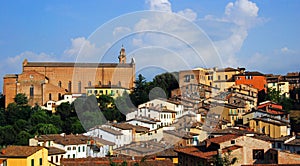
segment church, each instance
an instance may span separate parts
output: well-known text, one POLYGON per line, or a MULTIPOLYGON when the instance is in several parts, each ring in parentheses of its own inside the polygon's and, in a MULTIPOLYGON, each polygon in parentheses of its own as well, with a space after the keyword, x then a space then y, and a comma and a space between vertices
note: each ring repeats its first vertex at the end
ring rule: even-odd
POLYGON ((5 96, 5 106, 7 107, 9 103, 14 102, 15 95, 19 93, 24 93, 27 97, 30 105, 38 104, 39 105, 44 105, 47 101, 52 100, 57 101, 62 99, 63 95, 72 93, 73 94, 82 94, 86 93, 85 88, 88 87, 121 87, 125 89, 131 89, 134 87, 135 75, 135 62, 132 58, 130 63, 126 63, 126 53, 124 48, 122 46, 118 58, 120 63, 79 63, 57 62, 30 62, 26 59, 23 61, 21 74, 8 74, 3 77, 3 93, 5 96))

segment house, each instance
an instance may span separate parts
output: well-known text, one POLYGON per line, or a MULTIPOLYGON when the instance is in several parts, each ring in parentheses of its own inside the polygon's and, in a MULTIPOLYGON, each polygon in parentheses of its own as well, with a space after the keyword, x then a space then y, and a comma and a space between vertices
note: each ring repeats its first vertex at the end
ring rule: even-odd
POLYGON ((62 150, 66 152, 63 154, 63 158, 83 158, 87 157, 88 151, 93 150, 89 147, 91 146, 91 138, 87 136, 85 136, 81 134, 73 135, 74 134, 67 135, 63 133, 61 134, 56 134, 44 135, 36 136, 35 138, 31 138, 29 141, 29 145, 32 146, 43 146, 47 148, 52 147, 54 147, 62 150))
POLYGON ((66 151, 63 150, 55 147, 47 147, 48 151, 48 160, 49 162, 54 164, 56 165, 60 165, 60 162, 64 155, 65 155, 66 151))
MULTIPOLYGON (((160 123, 155 125, 154 127, 158 128, 165 126, 169 126, 174 123, 175 120, 183 115, 184 111, 184 106, 179 102, 170 100, 160 99, 155 99, 148 102, 141 104, 138 106, 138 110, 126 114, 126 120, 128 121, 139 118, 140 119, 151 119, 157 122, 159 121, 160 123)), ((153 127, 149 127, 152 128, 154 128, 153 127)))
POLYGON ((177 152, 174 151, 174 148, 169 148, 154 154, 155 158, 155 160, 166 160, 168 159, 172 161, 174 165, 177 165, 178 163, 178 156, 177 152))
POLYGON ((44 166, 48 166, 48 158, 47 160, 48 155, 48 151, 45 147, 41 147, 23 146, 9 146, 1 150, 0 158, 3 160, 2 162, 4 166, 6 165, 9 166, 35 166, 33 165, 39 166, 43 165, 44 166))
POLYGON ((104 124, 106 125, 96 126, 90 129, 84 135, 92 137, 100 138, 111 142, 114 142, 115 144, 113 147, 113 149, 115 149, 124 145, 129 144, 132 142, 133 135, 132 134, 132 129, 129 129, 123 130, 119 128, 115 127, 110 124, 104 124))
POLYGON ((127 123, 138 126, 142 126, 151 129, 149 130, 154 130, 158 129, 161 125, 161 121, 159 120, 152 119, 147 117, 137 117, 126 121, 127 123))
POLYGON ((269 142, 252 137, 232 134, 227 134, 229 135, 225 135, 205 140, 200 146, 193 147, 179 148, 174 150, 178 153, 179 164, 184 165, 193 165, 201 163, 203 165, 209 165, 216 162, 216 157, 218 156, 223 157, 227 156, 231 159, 237 158, 237 162, 233 165, 249 164, 258 163, 264 163, 265 153, 272 147, 271 142, 269 142))
POLYGON ((285 121, 270 117, 265 116, 263 117, 262 117, 250 119, 249 125, 250 129, 254 130, 256 132, 262 133, 267 135, 273 138, 276 138, 284 136, 290 135, 291 128, 289 123, 285 121))
POLYGON ((131 91, 128 88, 122 87, 121 84, 119 85, 101 85, 91 86, 85 87, 86 92, 87 96, 94 95, 97 97, 101 95, 106 95, 110 96, 115 99, 116 98, 123 95, 126 92, 128 95, 131 91))
POLYGON ((259 72, 256 71, 252 72, 246 71, 239 74, 234 75, 235 83, 236 85, 245 84, 243 85, 248 85, 250 86, 258 89, 258 91, 260 91, 264 90, 266 92, 267 81, 265 75, 259 72))

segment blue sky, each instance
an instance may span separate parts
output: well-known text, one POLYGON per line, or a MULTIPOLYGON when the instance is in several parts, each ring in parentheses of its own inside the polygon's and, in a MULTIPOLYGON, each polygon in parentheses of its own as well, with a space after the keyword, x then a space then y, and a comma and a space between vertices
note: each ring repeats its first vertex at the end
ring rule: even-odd
MULTIPOLYGON (((138 54, 147 59, 139 65, 138 70, 150 76, 149 72, 160 71, 150 67, 148 71, 141 66, 148 64, 148 60, 153 60, 149 52, 160 54, 175 54, 182 59, 186 59, 187 52, 175 50, 164 45, 171 39, 160 36, 152 37, 139 35, 129 36, 125 40, 115 41, 114 45, 110 46, 106 35, 96 35, 103 24, 111 24, 113 19, 124 23, 119 27, 111 27, 119 32, 132 32, 146 26, 152 23, 156 26, 164 26, 165 17, 156 19, 148 17, 148 24, 142 25, 141 18, 134 16, 137 22, 125 20, 130 18, 126 17, 120 21, 120 17, 132 12, 148 10, 161 11, 182 16, 190 21, 191 25, 195 24, 202 29, 217 49, 223 65, 235 67, 242 66, 250 70, 256 70, 266 73, 284 74, 290 72, 300 70, 299 62, 300 54, 299 44, 300 40, 300 3, 296 0, 285 1, 281 0, 272 1, 266 0, 226 0, 222 1, 212 0, 144 0, 132 0, 128 1, 120 0, 100 1, 96 0, 80 1, 53 0, 37 1, 26 0, 12 1, 5 0, 0 2, 0 55, 1 59, 0 68, 0 76, 11 73, 21 73, 21 64, 25 57, 30 61, 75 61, 82 44, 84 43, 88 54, 96 46, 94 42, 98 42, 99 48, 113 48, 106 52, 111 55, 103 58, 105 62, 116 62, 119 49, 123 43, 130 54, 129 57, 135 57, 138 65, 141 58, 133 56, 138 54), (139 47, 147 48, 152 44, 160 47, 155 50, 139 49, 139 47), (101 46, 102 41, 107 47, 101 46), (158 44, 157 38, 161 39, 158 44), (97 36, 97 40, 92 38, 97 36)), ((191 68, 200 67, 204 64, 194 59, 191 68)), ((178 21, 168 24, 180 30, 182 24, 178 21)), ((191 37, 181 33, 180 37, 195 42, 191 37)), ((163 61, 157 56, 157 62, 169 64, 168 60, 163 61)), ((171 43, 176 45, 177 40, 171 43)), ((176 70, 175 67, 169 70, 176 70)), ((2 78, 0 83, 2 87, 2 78)), ((209 65, 206 67, 214 67, 209 65)))

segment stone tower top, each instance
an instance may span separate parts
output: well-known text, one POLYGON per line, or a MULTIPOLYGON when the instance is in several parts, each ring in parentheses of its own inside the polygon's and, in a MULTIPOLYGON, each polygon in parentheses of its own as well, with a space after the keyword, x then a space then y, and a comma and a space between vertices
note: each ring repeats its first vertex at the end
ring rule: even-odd
POLYGON ((122 46, 124 45, 122 45, 119 56, 118 55, 119 63, 125 64, 126 62, 126 57, 125 48, 122 46))

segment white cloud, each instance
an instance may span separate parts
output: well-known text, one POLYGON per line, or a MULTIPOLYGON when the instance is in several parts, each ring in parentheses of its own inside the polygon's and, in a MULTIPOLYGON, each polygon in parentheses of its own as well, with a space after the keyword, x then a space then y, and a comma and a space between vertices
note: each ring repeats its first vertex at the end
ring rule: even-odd
POLYGON ((195 21, 197 17, 197 13, 195 12, 191 9, 187 8, 188 9, 185 9, 181 11, 178 12, 178 14, 182 16, 191 21, 195 21))
POLYGON ((146 2, 149 6, 149 9, 151 10, 162 11, 169 12, 173 11, 171 9, 171 2, 170 4, 169 0, 146 0, 146 2))
POLYGON ((95 61, 93 60, 97 59, 98 53, 100 50, 100 48, 97 48, 95 44, 88 40, 83 37, 79 37, 77 38, 71 39, 71 47, 65 50, 64 53, 63 59, 66 60, 71 61, 75 61, 76 58, 76 61, 85 62, 90 60, 95 61))
POLYGON ((234 3, 230 2, 226 5, 224 14, 224 18, 215 18, 212 16, 207 16, 206 19, 224 22, 233 24, 230 29, 231 34, 228 38, 221 40, 215 42, 217 48, 222 56, 223 61, 224 65, 228 65, 233 66, 238 65, 237 62, 238 57, 235 55, 240 51, 248 35, 248 30, 262 21, 262 19, 258 17, 258 13, 259 9, 256 4, 248 0, 236 0, 234 3))
POLYGON ((229 21, 231 21, 237 25, 245 27, 253 26, 256 22, 258 18, 258 13, 259 9, 256 4, 248 0, 236 0, 238 1, 228 3, 225 9, 225 13, 226 17, 229 21))
POLYGON ((113 31, 113 36, 117 37, 120 36, 121 36, 132 31, 131 30, 129 27, 125 27, 119 26, 121 27, 116 27, 113 31))
POLYGON ((280 53, 285 54, 294 54, 296 51, 293 50, 285 46, 286 47, 283 47, 280 49, 280 53))

